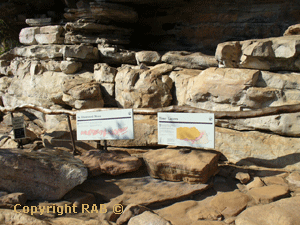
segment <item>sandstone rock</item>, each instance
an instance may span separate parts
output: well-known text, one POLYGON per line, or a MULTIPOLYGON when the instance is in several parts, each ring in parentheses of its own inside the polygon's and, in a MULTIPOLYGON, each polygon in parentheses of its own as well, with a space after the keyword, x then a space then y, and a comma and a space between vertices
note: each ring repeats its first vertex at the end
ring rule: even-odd
POLYGON ((248 190, 250 190, 254 188, 257 188, 265 186, 265 185, 259 177, 254 177, 254 180, 248 184, 246 185, 248 186, 246 186, 248 190))
POLYGON ((23 224, 42 225, 49 225, 50 223, 35 218, 29 215, 19 212, 15 212, 14 210, 4 209, 0 209, 0 224, 23 224))
POLYGON ((134 204, 146 206, 153 206, 159 204, 163 204, 173 202, 178 199, 182 199, 187 197, 201 192, 207 189, 210 186, 206 184, 195 184, 193 185, 182 182, 175 182, 165 181, 154 179, 149 176, 144 177, 136 178, 116 178, 114 179, 98 177, 93 179, 93 181, 88 180, 77 188, 82 191, 91 193, 95 195, 101 196, 106 202, 114 200, 122 201, 124 205, 134 204))
POLYGON ((207 152, 198 150, 193 150, 188 153, 182 153, 178 150, 172 149, 163 149, 161 150, 149 151, 143 155, 146 164, 150 175, 155 178, 160 178, 165 180, 176 181, 184 181, 190 183, 205 183, 209 178, 217 173, 218 167, 218 161, 219 155, 214 153, 207 152))
POLYGON ((170 91, 172 87, 171 85, 172 81, 169 76, 164 74, 171 71, 173 67, 167 64, 159 64, 148 70, 141 70, 133 69, 127 66, 121 68, 118 72, 115 79, 116 83, 116 99, 119 105, 126 108, 132 107, 135 108, 143 108, 152 107, 154 108, 168 106, 171 102, 172 97, 170 91))
POLYGON ((187 95, 186 97, 187 91, 186 86, 188 85, 189 81, 189 79, 198 75, 202 72, 202 70, 190 69, 185 69, 177 71, 172 71, 170 75, 170 77, 173 81, 175 85, 175 93, 173 93, 173 96, 175 96, 175 99, 173 99, 174 104, 181 105, 185 105, 186 103, 187 95))
POLYGON ((141 52, 137 52, 135 55, 137 63, 139 64, 143 63, 147 65, 151 65, 160 63, 161 59, 161 57, 159 53, 155 51, 139 51, 141 52))
POLYGON ((34 27, 38 26, 36 27, 51 25, 52 21, 52 18, 29 18, 31 19, 26 19, 25 23, 26 21, 26 25, 27 24, 30 26, 34 27))
POLYGON ((210 206, 214 208, 219 212, 225 217, 231 217, 236 216, 244 210, 247 206, 250 199, 247 195, 237 190, 236 190, 232 192, 226 192, 218 195, 214 197, 210 203, 210 206))
POLYGON ((63 73, 68 74, 73 74, 77 72, 77 71, 81 69, 82 65, 83 64, 79 62, 69 61, 62 61, 60 64, 60 69, 63 73))
POLYGON ((128 154, 122 153, 118 153, 114 151, 109 152, 105 152, 97 150, 90 150, 83 155, 78 157, 88 169, 89 171, 89 175, 93 176, 97 176, 104 173, 106 174, 115 175, 119 175, 121 174, 138 170, 142 163, 138 158, 131 156, 128 154))
POLYGON ((148 211, 147 211, 143 213, 130 219, 128 223, 128 225, 143 225, 148 223, 160 225, 171 225, 171 223, 157 215, 148 211))
POLYGON ((51 224, 56 225, 70 225, 68 224, 77 225, 110 225, 110 223, 106 221, 99 221, 95 219, 90 219, 87 221, 82 219, 66 217, 57 217, 59 218, 51 219, 51 224))
POLYGON ((287 30, 285 31, 283 35, 285 36, 296 35, 300 35, 300 24, 294 24, 296 25, 289 26, 287 30))
POLYGON ((54 105, 54 103, 51 98, 55 96, 56 100, 57 101, 62 98, 61 85, 64 78, 68 76, 67 74, 56 72, 52 72, 48 71, 38 76, 22 76, 20 77, 14 76, 12 80, 11 79, 11 84, 7 90, 7 93, 3 97, 3 102, 5 106, 14 106, 29 103, 41 106, 48 107, 54 105))
POLYGON ((243 184, 245 184, 249 182, 251 178, 249 174, 248 173, 238 172, 235 177, 237 179, 243 184))
POLYGON ((114 83, 116 74, 117 73, 117 69, 113 67, 110 67, 108 64, 104 63, 99 63, 94 65, 94 78, 97 82, 106 83, 114 83))
POLYGON ((219 67, 234 67, 255 69, 277 71, 281 70, 284 71, 286 70, 291 71, 300 71, 300 66, 298 58, 297 60, 298 50, 297 46, 300 40, 300 35, 294 35, 290 36, 262 39, 249 40, 238 42, 228 42, 218 45, 216 52, 216 58, 219 62, 219 67))
POLYGON ((19 204, 20 206, 24 206, 25 202, 26 204, 27 199, 26 195, 23 193, 12 193, 0 197, 0 207, 3 208, 10 208, 10 209, 14 208, 16 204, 19 204))
POLYGON ((288 185, 285 179, 279 176, 272 176, 270 177, 266 177, 262 178, 264 183, 268 186, 271 185, 281 185, 286 186, 288 185))
POLYGON ((292 172, 287 178, 288 183, 289 181, 289 184, 294 185, 297 187, 300 187, 300 173, 295 171, 296 172, 292 172))
POLYGON ((228 129, 220 128, 216 127, 216 138, 215 149, 223 153, 227 160, 233 163, 237 163, 239 165, 258 165, 266 167, 275 168, 284 168, 287 170, 299 170, 298 147, 298 138, 283 137, 278 135, 272 134, 268 134, 255 131, 243 132, 236 131, 228 129))
POLYGON ((225 225, 226 223, 219 221, 196 221, 191 224, 192 225, 225 225))
POLYGON ((12 192, 21 192, 25 193, 29 200, 39 199, 52 200, 56 200, 61 198, 69 191, 77 185, 81 184, 87 178, 87 170, 79 160, 74 158, 70 153, 46 149, 43 149, 36 152, 24 152, 23 150, 11 149, 13 150, 2 149, 0 152, 1 156, 0 158, 2 162, 0 189, 12 192))
POLYGON ((113 83, 101 83, 100 87, 104 102, 105 107, 117 107, 117 103, 115 99, 115 84, 113 83))
POLYGON ((40 31, 41 30, 37 27, 31 27, 29 28, 24 28, 20 31, 19 38, 20 43, 26 45, 36 45, 37 43, 36 38, 35 40, 35 35, 39 33, 40 31))
POLYGON ((116 224, 119 225, 123 224, 129 221, 130 219, 131 218, 140 214, 146 211, 151 211, 148 208, 140 205, 130 204, 124 210, 120 217, 117 219, 116 224))
POLYGON ((85 44, 81 44, 79 45, 67 45, 63 47, 61 51, 64 59, 74 59, 84 61, 89 61, 87 62, 93 61, 97 61, 99 57, 98 49, 95 47, 85 44))
POLYGON ((64 47, 61 45, 57 45, 53 44, 55 45, 47 45, 43 46, 37 45, 25 46, 17 47, 11 50, 10 51, 9 53, 14 56, 17 56, 29 58, 35 58, 44 60, 49 59, 61 59, 63 56, 61 49, 64 47))
POLYGON ((268 224, 277 225, 283 225, 281 224, 290 225, 295 225, 299 224, 300 218, 298 211, 300 204, 300 197, 293 197, 291 198, 283 199, 266 205, 250 207, 240 214, 235 221, 236 225, 270 225, 268 224))
POLYGON ((136 65, 137 63, 135 57, 135 52, 129 50, 121 49, 120 49, 115 46, 107 46, 100 44, 99 43, 98 47, 100 54, 100 58, 102 62, 109 64, 114 64, 118 65, 125 64, 131 64, 136 65))
POLYGON ((77 190, 73 190, 69 192, 63 198, 68 201, 73 205, 79 209, 81 209, 82 205, 84 204, 93 205, 91 204, 95 203, 95 197, 94 195, 90 193, 85 193, 77 190))
POLYGON ((251 189, 248 193, 255 201, 258 205, 260 203, 264 204, 272 202, 288 196, 289 192, 289 191, 288 187, 280 185, 271 185, 269 186, 259 187, 251 189))
POLYGON ((209 68, 200 73, 200 74, 189 79, 188 83, 186 87, 186 97, 185 104, 206 109, 214 109, 214 105, 223 105, 224 110, 230 111, 238 109, 241 105, 245 106, 242 96, 245 95, 244 90, 251 86, 255 84, 257 80, 259 75, 259 71, 255 70, 244 70, 221 68, 209 68))
POLYGON ((218 63, 214 57, 215 56, 210 56, 200 53, 201 52, 196 53, 192 53, 184 51, 170 51, 172 52, 168 52, 162 56, 162 61, 171 64, 175 66, 187 68, 192 69, 203 69, 211 67, 217 67, 218 63))
POLYGON ((36 33, 35 38, 38 44, 42 45, 55 44, 63 44, 64 42, 64 41, 63 37, 59 36, 61 35, 57 33, 51 33, 47 34, 37 34, 36 33))

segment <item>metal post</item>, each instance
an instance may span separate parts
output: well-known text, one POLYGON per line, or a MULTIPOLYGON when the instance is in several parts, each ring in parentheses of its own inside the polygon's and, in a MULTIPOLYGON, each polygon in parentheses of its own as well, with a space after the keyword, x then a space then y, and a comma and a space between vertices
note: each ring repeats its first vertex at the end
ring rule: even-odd
POLYGON ((77 151, 76 149, 75 142, 72 130, 71 122, 70 117, 68 114, 67 116, 69 129, 70 131, 71 140, 73 149, 73 155, 75 155, 77 151))

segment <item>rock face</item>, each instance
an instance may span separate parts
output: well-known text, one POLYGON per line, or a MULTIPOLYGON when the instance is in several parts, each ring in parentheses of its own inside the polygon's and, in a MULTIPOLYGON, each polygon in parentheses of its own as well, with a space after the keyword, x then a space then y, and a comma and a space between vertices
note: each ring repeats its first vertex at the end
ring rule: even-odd
POLYGON ((138 170, 142 163, 138 158, 129 155, 129 154, 113 152, 105 152, 97 150, 92 150, 87 152, 83 155, 78 157, 87 167, 91 176, 97 176, 103 173, 113 175, 119 175, 124 173, 131 172, 138 170))
POLYGON ((297 210, 300 205, 300 197, 292 197, 294 198, 283 199, 267 205, 259 206, 255 206, 247 209, 238 216, 235 222, 238 225, 265 225, 269 224, 278 225, 284 224, 289 225, 295 225, 299 224, 300 219, 297 210))
POLYGON ((219 44, 216 51, 216 58, 219 63, 219 67, 226 67, 245 68, 266 70, 275 71, 281 70, 282 71, 299 71, 300 67, 300 62, 298 58, 299 51, 297 47, 300 40, 300 35, 294 35, 292 36, 288 36, 273 38, 262 39, 241 41, 242 42, 227 42, 219 44))
POLYGON ((176 181, 184 181, 190 183, 204 183, 212 176, 217 173, 218 167, 218 154, 212 153, 207 152, 199 150, 193 150, 189 152, 184 152, 184 150, 166 149, 150 151, 143 155, 146 164, 150 175, 155 178, 160 178, 165 180, 176 181))
POLYGON ((73 158, 72 154, 65 152, 46 149, 43 149, 36 152, 25 152, 22 150, 13 150, 3 149, 0 151, 1 167, 1 178, 0 186, 1 190, 6 190, 10 192, 21 192, 25 193, 29 200, 39 199, 50 200, 57 200, 61 198, 69 191, 76 186, 82 183, 87 177, 87 170, 79 160, 73 158))
POLYGON ((19 212, 19 213, 16 212, 12 210, 4 209, 0 209, 0 223, 3 224, 23 224, 42 225, 47 225, 51 224, 47 222, 42 220, 36 219, 36 218, 29 215, 24 214, 19 212))

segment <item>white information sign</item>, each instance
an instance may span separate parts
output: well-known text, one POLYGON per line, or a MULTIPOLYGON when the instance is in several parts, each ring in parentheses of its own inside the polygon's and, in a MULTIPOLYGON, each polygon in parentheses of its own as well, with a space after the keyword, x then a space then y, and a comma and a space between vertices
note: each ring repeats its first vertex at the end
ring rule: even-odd
POLYGON ((24 119, 21 115, 20 117, 12 117, 12 123, 14 134, 14 139, 22 139, 26 138, 25 126, 24 119))
POLYGON ((133 118, 133 109, 123 109, 121 110, 112 110, 106 111, 90 112, 78 113, 76 114, 77 130, 77 140, 106 140, 129 139, 134 139, 133 118))
POLYGON ((158 144, 170 145, 183 146, 200 147, 207 148, 215 148, 215 129, 214 114, 210 113, 158 113, 158 144))

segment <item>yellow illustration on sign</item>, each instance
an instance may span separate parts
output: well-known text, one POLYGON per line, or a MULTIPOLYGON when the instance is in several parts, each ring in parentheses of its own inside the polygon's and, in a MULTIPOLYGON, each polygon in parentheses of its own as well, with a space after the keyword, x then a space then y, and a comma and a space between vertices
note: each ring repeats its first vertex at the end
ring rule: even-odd
POLYGON ((176 130, 177 139, 187 141, 192 143, 193 144, 197 143, 200 144, 204 144, 208 143, 208 140, 207 135, 205 131, 200 131, 195 127, 178 127, 176 130))

